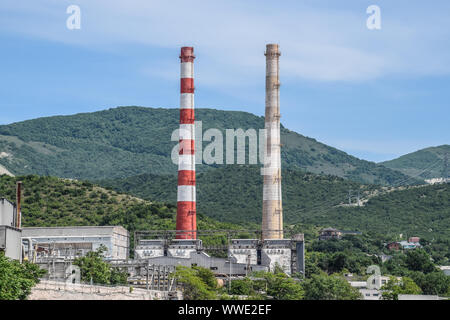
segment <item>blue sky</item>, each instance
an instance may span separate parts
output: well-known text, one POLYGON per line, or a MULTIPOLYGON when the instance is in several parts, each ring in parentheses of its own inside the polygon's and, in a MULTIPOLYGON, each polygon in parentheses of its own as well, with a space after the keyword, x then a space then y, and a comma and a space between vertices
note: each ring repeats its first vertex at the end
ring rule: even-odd
POLYGON ((264 51, 266 43, 279 43, 281 51, 281 120, 286 127, 367 160, 383 161, 426 147, 449 143, 450 59, 450 2, 445 0, 432 2, 399 0, 393 1, 369 0, 327 1, 323 0, 293 1, 232 0, 220 1, 78 0, 37 0, 31 1, 1 0, 0 9, 0 123, 4 124, 44 116, 95 111, 123 105, 138 105, 152 107, 179 107, 179 47, 186 45, 195 46, 196 106, 246 111, 260 115, 264 115, 264 51), (81 30, 70 30, 66 28, 67 6, 77 4, 81 10, 81 30), (366 8, 374 4, 381 8, 381 30, 368 30, 366 8))

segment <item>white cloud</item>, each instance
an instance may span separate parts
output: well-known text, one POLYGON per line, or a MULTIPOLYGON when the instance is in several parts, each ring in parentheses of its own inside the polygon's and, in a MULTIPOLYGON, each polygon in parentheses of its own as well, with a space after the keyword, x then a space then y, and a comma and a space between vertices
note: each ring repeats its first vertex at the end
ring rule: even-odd
MULTIPOLYGON (((113 50, 128 43, 165 48, 176 48, 180 46, 193 44, 202 60, 204 76, 210 86, 249 84, 264 71, 261 67, 264 63, 263 51, 266 43, 275 42, 280 44, 283 56, 281 63, 283 75, 289 78, 297 78, 318 81, 364 81, 394 74, 416 75, 450 74, 450 59, 448 53, 448 44, 443 40, 448 38, 450 25, 444 14, 438 15, 424 9, 425 3, 403 7, 388 3, 381 5, 383 22, 381 31, 370 31, 365 27, 366 11, 358 2, 351 10, 347 2, 345 8, 312 7, 291 2, 276 3, 272 1, 182 1, 178 0, 160 1, 136 0, 57 1, 43 0, 35 1, 33 7, 13 0, 2 0, 3 13, 0 20, 0 27, 10 32, 18 32, 54 41, 86 46, 102 50, 113 50), (71 31, 65 29, 66 7, 71 4, 79 4, 82 15, 81 30, 71 31), (436 28, 436 20, 441 28, 436 28)), ((154 73, 164 76, 163 67, 154 73)), ((154 67, 150 64, 143 67, 144 71, 154 67)))

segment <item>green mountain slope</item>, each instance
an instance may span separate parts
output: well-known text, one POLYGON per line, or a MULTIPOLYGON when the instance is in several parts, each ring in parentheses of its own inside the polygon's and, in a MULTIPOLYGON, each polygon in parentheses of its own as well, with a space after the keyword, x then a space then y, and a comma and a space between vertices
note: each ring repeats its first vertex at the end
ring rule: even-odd
MULTIPOLYGON (((392 188, 358 184, 338 177, 318 175, 287 169, 282 174, 283 211, 286 224, 300 223, 310 225, 332 226, 344 229, 352 229, 366 232, 415 234, 428 237, 441 236, 450 238, 450 185, 392 188), (352 189, 352 203, 355 204, 358 189, 363 206, 347 206, 349 189, 352 189)), ((197 207, 205 214, 217 220, 238 223, 252 222, 260 224, 262 208, 262 178, 257 167, 232 165, 227 167, 208 171, 197 175, 197 207)), ((101 185, 144 198, 158 200, 164 199, 176 204, 177 177, 146 174, 134 177, 100 182, 101 185)))
MULTIPOLYGON (((171 142, 171 134, 178 126, 179 110, 175 109, 132 107, 120 107, 99 112, 42 118, 0 126, 0 163, 14 175, 31 174, 48 175, 80 179, 99 179, 120 178, 147 173, 154 174, 175 174, 177 169, 170 159, 171 150, 177 142, 171 142)), ((374 163, 358 159, 336 149, 282 127, 281 134, 283 168, 302 169, 310 172, 335 175, 364 183, 395 184, 404 181, 407 177, 399 172, 374 163)), ((251 128, 258 130, 264 127, 264 118, 249 113, 208 109, 197 109, 195 118, 203 123, 203 132, 210 128, 216 128, 221 130, 241 128, 245 130, 251 128)), ((200 172, 212 167, 198 165, 196 169, 200 172)), ((203 142, 204 147, 209 143, 203 142)))
MULTIPOLYGON (((217 169, 198 174, 196 178, 197 202, 198 209, 207 215, 221 221, 227 221, 237 223, 249 222, 260 223, 262 208, 262 178, 259 167, 254 166, 228 165, 217 169)), ((335 205, 348 202, 348 195, 349 189, 360 190, 361 196, 372 191, 376 190, 377 186, 363 185, 337 177, 326 176, 286 169, 282 172, 283 178, 282 190, 285 215, 285 222, 296 222, 302 213, 315 214, 321 212, 325 206, 328 209, 335 205)), ((176 203, 177 195, 177 177, 173 175, 159 175, 146 174, 123 179, 100 181, 100 185, 147 199, 176 203)))
MULTIPOLYGON (((176 206, 159 202, 150 202, 129 195, 119 194, 84 181, 84 182, 52 177, 42 177, 35 175, 12 177, 0 174, 0 196, 4 197, 11 201, 15 200, 15 183, 19 180, 23 182, 22 226, 70 226, 93 225, 123 225, 132 235, 135 230, 156 230, 175 229, 176 206)), ((238 227, 227 223, 221 223, 199 214, 198 229, 233 229, 238 227)))
MULTIPOLYGON (((447 178, 448 177, 443 177, 444 161, 446 153, 450 159, 450 145, 442 145, 440 146, 427 148, 408 154, 402 156, 396 159, 380 163, 380 164, 413 177, 418 177, 422 179, 439 178, 447 178)), ((447 174, 450 175, 450 168, 447 174)))

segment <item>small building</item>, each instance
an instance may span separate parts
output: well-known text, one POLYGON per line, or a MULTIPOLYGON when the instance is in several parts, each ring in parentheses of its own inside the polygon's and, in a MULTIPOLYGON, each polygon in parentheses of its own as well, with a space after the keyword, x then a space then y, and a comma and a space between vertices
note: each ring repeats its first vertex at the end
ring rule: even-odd
POLYGON ((399 243, 403 250, 415 249, 421 247, 420 243, 413 242, 401 241, 399 243))
POLYGON ((50 256, 70 259, 84 255, 88 252, 97 250, 101 245, 106 246, 105 259, 127 259, 129 255, 129 232, 124 228, 120 226, 75 226, 73 227, 31 227, 23 228, 22 233, 22 242, 24 242, 25 256, 31 256, 31 252, 36 251, 37 258, 50 256))
POLYGON ((343 238, 342 237, 342 232, 339 230, 332 228, 325 228, 320 231, 319 240, 339 239, 343 238))
POLYGON ((408 242, 413 243, 419 244, 420 240, 420 238, 418 237, 410 237, 408 240, 408 242))
MULTIPOLYGON (((367 300, 382 300, 382 287, 390 281, 390 277, 386 276, 375 276, 370 278, 366 281, 354 281, 347 279, 347 280, 351 286, 358 289, 362 296, 362 299, 367 300)), ((397 277, 398 280, 401 280, 401 277, 397 277)))

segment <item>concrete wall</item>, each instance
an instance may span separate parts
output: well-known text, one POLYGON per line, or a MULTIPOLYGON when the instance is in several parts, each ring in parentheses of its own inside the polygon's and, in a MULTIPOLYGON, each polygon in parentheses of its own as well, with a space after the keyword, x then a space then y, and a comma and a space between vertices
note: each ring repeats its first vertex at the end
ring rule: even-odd
POLYGON ((229 248, 228 252, 231 257, 235 258, 237 263, 248 264, 248 263, 253 264, 257 264, 257 251, 258 239, 233 239, 229 248))
POLYGON ((290 274, 291 272, 291 250, 290 248, 291 244, 289 239, 265 239, 263 245, 261 252, 261 264, 264 265, 269 266, 270 271, 274 271, 275 267, 277 264, 282 268, 285 273, 290 274))
POLYGON ((21 230, 8 226, 0 226, 0 250, 5 252, 5 256, 13 259, 21 261, 22 260, 21 253, 21 230))
POLYGON ((182 300, 182 296, 181 292, 168 292, 153 290, 137 289, 136 287, 131 293, 129 287, 123 286, 111 287, 81 284, 73 284, 61 282, 45 280, 40 280, 42 281, 32 289, 29 297, 27 298, 30 300, 182 300))
POLYGON ((178 266, 178 265, 190 267, 194 265, 206 268, 211 270, 216 274, 228 275, 231 272, 232 275, 244 275, 253 271, 268 271, 268 268, 266 266, 256 265, 251 265, 250 270, 246 270, 247 268, 247 264, 231 263, 231 271, 230 268, 230 264, 228 259, 212 257, 204 252, 191 252, 189 258, 181 257, 170 257, 168 256, 149 259, 149 264, 162 265, 178 266))

